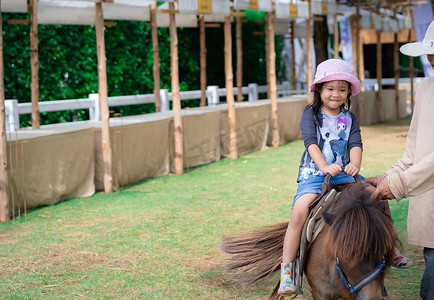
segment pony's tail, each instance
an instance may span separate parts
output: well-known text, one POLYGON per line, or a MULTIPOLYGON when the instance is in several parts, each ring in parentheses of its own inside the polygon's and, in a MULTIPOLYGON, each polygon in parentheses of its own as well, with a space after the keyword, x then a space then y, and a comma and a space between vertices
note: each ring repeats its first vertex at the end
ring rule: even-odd
POLYGON ((219 249, 230 255, 226 260, 226 267, 235 280, 245 286, 249 286, 264 278, 268 278, 280 269, 280 263, 282 258, 283 244, 288 222, 284 222, 260 228, 252 232, 242 234, 223 237, 223 243, 219 249))

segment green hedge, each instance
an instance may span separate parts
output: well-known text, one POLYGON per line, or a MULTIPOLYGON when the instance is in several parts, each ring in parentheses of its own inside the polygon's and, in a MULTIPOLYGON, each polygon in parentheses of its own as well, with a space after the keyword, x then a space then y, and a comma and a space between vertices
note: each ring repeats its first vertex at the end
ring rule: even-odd
MULTIPOLYGON (((89 93, 98 93, 98 81, 95 30, 95 26, 71 25, 39 25, 39 101, 87 98, 89 93)), ((151 29, 146 22, 126 21, 114 21, 117 25, 105 29, 105 41, 107 65, 108 96, 148 94, 153 92, 153 61, 151 29)), ((17 99, 20 103, 31 102, 30 82, 31 78, 30 59, 30 25, 8 25, 6 20, 28 18, 29 14, 17 14, 3 13, 4 64, 5 68, 5 99, 17 99)), ((266 84, 265 63, 265 47, 264 36, 253 35, 253 32, 263 31, 264 24, 252 21, 243 24, 243 74, 243 85, 253 82, 260 84, 266 84)), ((199 28, 178 28, 179 50, 179 75, 181 91, 200 89, 199 42, 199 28)), ((224 40, 223 27, 206 29, 207 61, 207 71, 208 85, 225 86, 224 65, 224 40)), ((158 28, 160 63, 161 87, 171 90, 170 75, 170 38, 168 28, 158 28)), ((46 124, 88 119, 88 111, 84 110, 40 114, 41 124, 46 124)), ((156 107, 152 104, 110 108, 110 110, 125 116, 153 112, 156 107)), ((31 126, 31 115, 20 115, 21 127, 31 126)), ((233 55, 234 75, 236 66, 235 39, 235 26, 233 26, 233 55)), ((182 106, 198 106, 199 100, 182 101, 182 106)), ((280 53, 282 42, 280 38, 276 36, 276 53, 280 53)), ((276 65, 280 65, 278 54, 276 65)))

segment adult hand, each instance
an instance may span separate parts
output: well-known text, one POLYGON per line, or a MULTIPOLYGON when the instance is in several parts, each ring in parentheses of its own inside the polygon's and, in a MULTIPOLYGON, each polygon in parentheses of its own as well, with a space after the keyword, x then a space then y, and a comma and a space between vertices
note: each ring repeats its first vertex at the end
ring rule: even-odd
POLYGON ((373 199, 384 200, 388 200, 393 199, 395 198, 390 189, 387 178, 381 176, 377 176, 378 181, 376 190, 373 192, 372 197, 373 199))
POLYGON ((372 184, 375 188, 382 177, 381 175, 376 175, 378 176, 374 177, 365 178, 362 182, 371 184, 371 186, 372 184))

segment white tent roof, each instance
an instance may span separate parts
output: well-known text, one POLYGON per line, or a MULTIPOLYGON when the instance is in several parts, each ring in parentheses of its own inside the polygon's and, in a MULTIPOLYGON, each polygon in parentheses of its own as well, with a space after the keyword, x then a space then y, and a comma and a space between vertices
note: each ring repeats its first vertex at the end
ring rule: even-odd
POLYGON ((2 12, 21 13, 26 13, 27 11, 27 0, 2 0, 1 3, 1 10, 2 12))
POLYGON ((253 5, 252 1, 246 0, 234 0, 234 4, 233 5, 234 9, 245 10, 253 10, 267 12, 271 12, 272 10, 272 0, 259 0, 255 3, 257 3, 257 8, 253 5))

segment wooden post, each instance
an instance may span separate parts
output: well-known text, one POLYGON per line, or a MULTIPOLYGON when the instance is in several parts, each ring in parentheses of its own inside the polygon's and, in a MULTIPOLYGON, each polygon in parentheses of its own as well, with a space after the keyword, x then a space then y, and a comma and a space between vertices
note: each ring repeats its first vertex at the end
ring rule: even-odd
POLYGON ((337 59, 339 58, 339 30, 338 25, 337 16, 335 13, 334 18, 334 58, 337 59))
MULTIPOLYGON (((397 119, 401 118, 399 108, 399 79, 400 75, 399 68, 399 53, 398 36, 398 32, 394 33, 394 42, 393 53, 394 51, 393 58, 394 67, 395 87, 395 95, 396 115, 397 119)), ((394 19, 397 20, 396 17, 396 10, 394 13, 394 19)))
MULTIPOLYGON (((241 16, 238 15, 236 18, 236 38, 237 60, 237 71, 236 69, 237 85, 238 92, 237 95, 237 101, 243 101, 244 97, 242 93, 243 64, 243 60, 242 39, 242 21, 241 16)), ((241 11, 237 10, 237 14, 241 11)))
POLYGON ((113 189, 112 182, 112 157, 110 139, 109 114, 107 84, 106 61, 105 50, 104 29, 103 6, 102 2, 97 2, 95 5, 96 12, 95 25, 97 48, 98 70, 98 80, 100 103, 100 111, 102 124, 101 131, 102 154, 104 166, 104 174, 103 178, 104 190, 105 193, 112 193, 113 189))
POLYGON ((200 106, 206 106, 206 98, 207 80, 206 67, 207 69, 206 62, 207 55, 206 42, 204 14, 199 16, 200 38, 200 79, 201 95, 200 106))
POLYGON ((0 222, 6 222, 10 220, 9 211, 8 179, 7 164, 7 143, 5 129, 5 104, 4 81, 4 74, 3 51, 3 42, 2 25, 2 21, 1 4, 0 6, 0 133, 1 131, 0 140, 0 222))
POLYGON ((178 59, 178 43, 177 32, 174 9, 174 2, 169 2, 169 11, 170 9, 169 18, 170 37, 171 59, 171 83, 173 99, 174 125, 175 153, 175 172, 177 176, 183 174, 183 132, 182 125, 181 108, 179 92, 179 82, 178 59))
POLYGON ((312 66, 312 55, 311 50, 312 52, 311 33, 311 14, 312 16, 311 9, 311 2, 312 1, 308 0, 308 8, 309 14, 308 12, 308 17, 306 20, 306 32, 307 52, 307 85, 308 89, 313 81, 312 66))
POLYGON ((268 13, 268 27, 269 51, 269 61, 270 83, 270 88, 271 110, 272 136, 272 147, 278 147, 280 143, 280 140, 278 124, 278 113, 277 94, 275 64, 276 59, 275 48, 274 20, 273 13, 268 13))
POLYGON ((291 41, 290 39, 291 45, 291 53, 292 63, 291 67, 292 69, 292 89, 295 90, 297 89, 297 84, 296 69, 295 50, 294 40, 295 38, 295 21, 293 20, 290 21, 291 33, 291 41))
POLYGON ((37 17, 38 19, 37 10, 37 0, 30 0, 31 22, 30 36, 31 48, 31 89, 32 111, 32 128, 37 130, 40 126, 39 117, 39 103, 38 105, 39 97, 39 78, 38 71, 39 73, 38 50, 38 26, 37 17))
POLYGON ((236 115, 234 102, 233 87, 232 55, 231 27, 230 18, 229 16, 225 16, 224 21, 224 35, 225 45, 224 49, 225 57, 225 73, 227 97, 228 113, 229 139, 229 143, 230 159, 235 160, 238 156, 236 130, 236 115))
MULTIPOLYGON (((409 58, 410 81, 411 99, 411 110, 413 113, 414 107, 414 64, 414 60, 413 56, 408 56, 409 58)), ((413 28, 414 30, 414 19, 412 10, 409 10, 409 17, 410 15, 412 25, 410 29, 409 30, 408 38, 408 42, 410 42, 413 40, 411 39, 413 28)))
POLYGON ((159 92, 161 87, 160 82, 160 68, 159 47, 157 27, 157 19, 156 6, 157 8, 156 1, 150 5, 151 11, 151 26, 152 34, 153 56, 153 68, 154 86, 155 108, 156 113, 161 111, 161 101, 159 92))
POLYGON ((266 74, 267 94, 267 99, 270 99, 270 87, 269 68, 270 63, 269 60, 269 37, 268 39, 269 34, 268 30, 269 26, 268 27, 269 21, 269 13, 267 12, 266 11, 265 16, 264 30, 265 48, 265 56, 266 70, 266 74))
POLYGON ((360 7, 357 3, 356 5, 356 9, 355 28, 355 44, 356 58, 355 56, 356 61, 355 65, 356 69, 356 73, 359 79, 361 79, 360 68, 360 7))
POLYGON ((376 52, 377 64, 377 71, 376 69, 377 77, 378 90, 377 93, 377 102, 379 121, 382 122, 383 120, 383 111, 382 90, 382 85, 381 80, 382 82, 382 49, 381 34, 381 30, 376 30, 377 40, 376 52))

